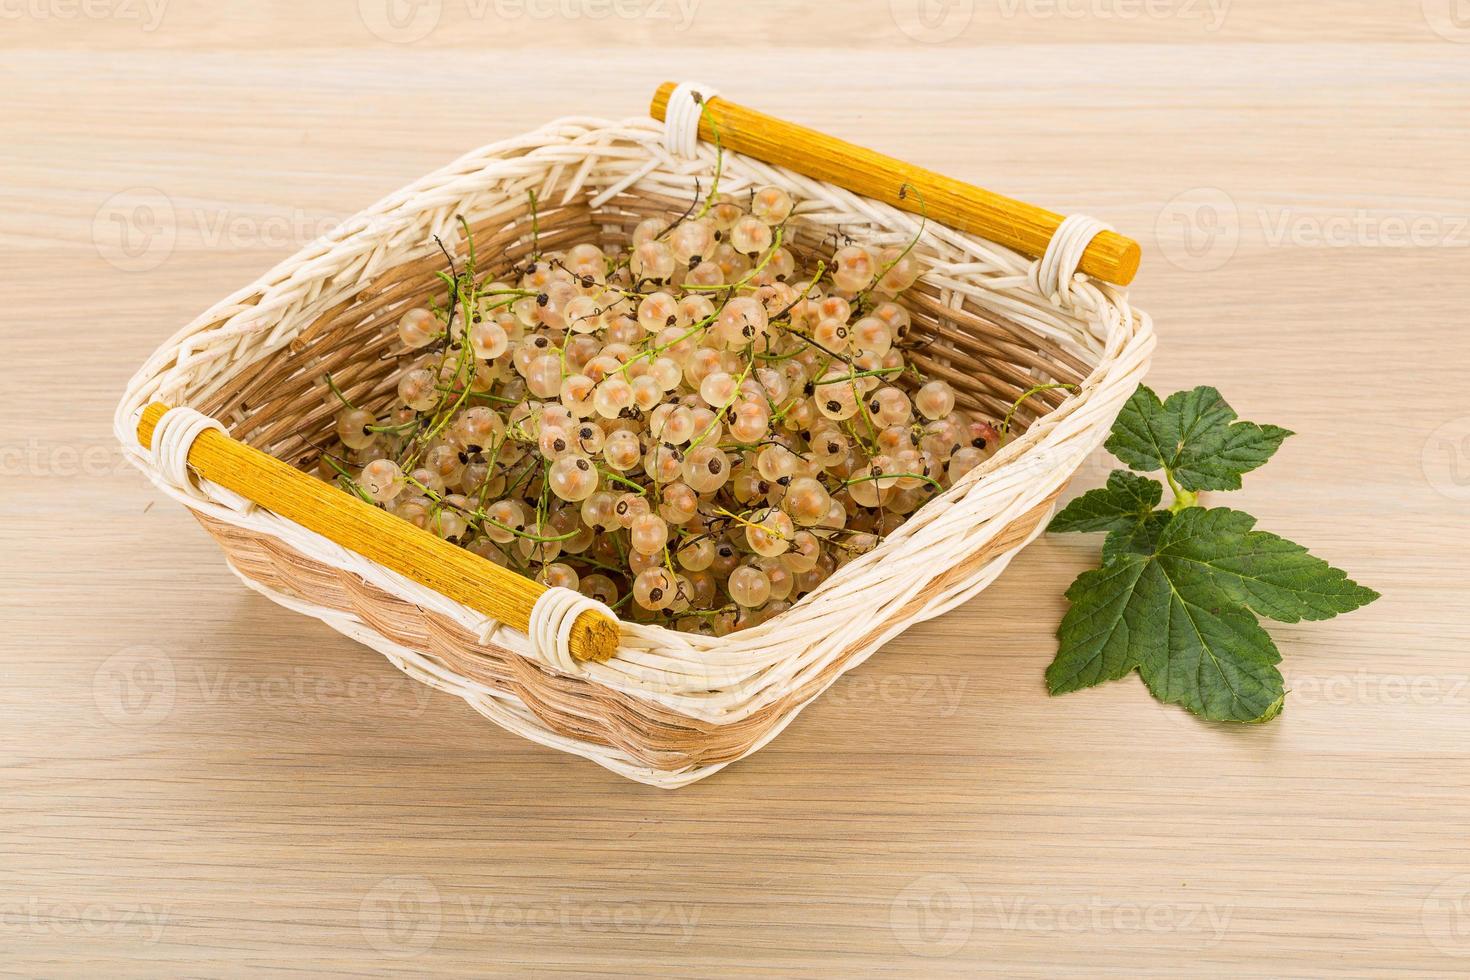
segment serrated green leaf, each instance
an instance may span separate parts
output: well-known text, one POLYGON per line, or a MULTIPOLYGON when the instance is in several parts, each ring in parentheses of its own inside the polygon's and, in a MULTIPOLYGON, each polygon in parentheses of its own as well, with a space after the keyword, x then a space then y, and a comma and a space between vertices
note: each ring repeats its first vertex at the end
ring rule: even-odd
POLYGON ((1202 509, 1192 508, 1182 513, 1192 515, 1186 527, 1173 528, 1156 543, 1158 559, 1168 565, 1170 578, 1202 592, 1214 589, 1222 600, 1248 607, 1260 616, 1291 624, 1303 620, 1322 620, 1356 609, 1378 598, 1380 594, 1351 580, 1345 573, 1309 553, 1305 548, 1272 533, 1252 530, 1257 520, 1250 515, 1227 508, 1202 509))
POLYGON ((1241 489, 1241 474, 1257 469, 1271 458, 1291 431, 1274 425, 1260 425, 1250 422, 1236 422, 1218 430, 1212 430, 1192 443, 1186 443, 1176 460, 1172 472, 1181 486, 1192 491, 1241 489))
POLYGON ((1277 649, 1251 612, 1280 619, 1323 618, 1369 603, 1377 595, 1284 538, 1252 530, 1255 519, 1234 510, 1190 507, 1174 515, 1151 514, 1132 529, 1110 533, 1106 565, 1080 576, 1066 594, 1072 604, 1059 627, 1060 652, 1046 673, 1051 693, 1061 693, 1119 678, 1136 668, 1154 695, 1214 720, 1264 722, 1280 711, 1284 692, 1277 649))
POLYGON ((1121 554, 1130 553, 1148 555, 1153 553, 1160 534, 1174 516, 1170 511, 1157 511, 1150 514, 1136 526, 1125 531, 1121 530, 1110 533, 1105 540, 1102 553, 1104 564, 1109 564, 1121 554))
POLYGON ((1180 705, 1203 718, 1222 721, 1259 722, 1276 713, 1284 694, 1283 678, 1276 665, 1282 659, 1272 639, 1247 611, 1235 607, 1215 608, 1195 602, 1186 594, 1170 588, 1158 598, 1164 612, 1167 643, 1161 655, 1147 656, 1139 663, 1140 674, 1154 696, 1163 702, 1180 705))
POLYGON ((1265 464, 1291 432, 1281 427, 1236 421, 1237 415, 1214 387, 1204 386, 1172 394, 1163 403, 1151 389, 1140 385, 1118 416, 1106 448, 1131 468, 1148 473, 1165 468, 1183 488, 1191 491, 1240 489, 1242 474, 1265 464))
POLYGON ((1157 481, 1122 470, 1115 470, 1110 475, 1105 486, 1087 492, 1072 501, 1052 520, 1047 530, 1055 532, 1131 531, 1142 523, 1160 502, 1163 488, 1157 481))
POLYGON ((1177 451, 1180 439, 1180 432, 1177 419, 1164 411, 1163 404, 1154 391, 1141 383, 1119 413, 1105 447, 1111 453, 1131 468, 1143 472, 1152 472, 1165 468, 1167 460, 1171 460, 1177 451))
POLYGON ((1139 594, 1138 583, 1150 566, 1147 557, 1132 555, 1102 568, 1082 573, 1068 590, 1066 596, 1072 604, 1059 627, 1060 650, 1045 674, 1051 694, 1065 693, 1123 677, 1138 667, 1141 646, 1146 644, 1153 625, 1153 615, 1147 604, 1148 592, 1139 594))

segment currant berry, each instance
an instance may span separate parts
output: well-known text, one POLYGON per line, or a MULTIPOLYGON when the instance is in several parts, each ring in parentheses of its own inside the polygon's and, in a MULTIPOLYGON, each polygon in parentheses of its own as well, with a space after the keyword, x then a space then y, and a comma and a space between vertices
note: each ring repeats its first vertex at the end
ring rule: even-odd
POLYGON ((436 388, 436 378, 433 372, 425 368, 416 368, 405 373, 398 383, 397 390, 400 399, 410 408, 417 412, 427 411, 438 403, 440 396, 436 388))
POLYGON ((710 252, 714 245, 714 230, 710 224, 700 220, 688 220, 680 223, 670 234, 669 245, 677 262, 686 266, 697 264, 699 260, 710 252))
POLYGON ((676 584, 672 575, 663 566, 653 566, 639 572, 633 583, 633 591, 634 601, 640 606, 649 610, 659 610, 667 608, 673 601, 676 584))
POLYGON ((846 374, 837 373, 827 375, 817 381, 813 400, 818 411, 822 416, 835 421, 844 421, 851 418, 859 412, 858 396, 853 383, 846 374))
POLYGON ((789 194, 781 188, 772 185, 768 185, 757 190, 752 199, 752 214, 765 224, 774 226, 786 220, 793 208, 793 201, 789 194))
POLYGON ((578 589, 580 583, 578 574, 572 566, 561 562, 555 562, 545 566, 537 575, 537 580, 549 587, 560 587, 574 590, 578 589))
POLYGON ((954 410, 955 394, 951 386, 942 380, 935 380, 927 383, 918 390, 914 399, 914 405, 923 417, 930 420, 939 420, 950 414, 954 410))
POLYGON ((464 535, 468 527, 463 510, 467 502, 463 497, 453 495, 444 499, 439 507, 431 512, 428 529, 445 540, 457 540, 464 535))
POLYGON ((677 265, 675 257, 668 245, 660 241, 650 240, 639 245, 634 249, 630 262, 630 269, 640 280, 665 281, 671 278, 677 265))
POLYGON ((637 434, 627 430, 619 430, 611 433, 606 439, 602 452, 604 460, 614 469, 620 472, 626 472, 638 466, 642 456, 642 449, 637 434))
POLYGON ((742 296, 729 300, 719 314, 717 321, 717 326, 722 336, 731 343, 742 345, 753 342, 766 335, 769 323, 768 316, 763 306, 754 297, 742 296))
POLYGON ((440 333, 440 323, 431 311, 423 308, 412 308, 403 313, 397 324, 397 332, 400 339, 405 346, 411 349, 421 348, 430 343, 440 333))
POLYGON ((402 493, 406 486, 402 471, 395 461, 388 459, 378 459, 367 464, 362 470, 359 483, 362 487, 378 504, 389 504, 402 493))
POLYGON ((723 487, 729 479, 731 469, 728 457, 723 451, 713 446, 704 445, 691 450, 684 459, 682 470, 684 480, 691 489, 701 494, 711 494, 723 487))
POLYGON ((664 486, 660 493, 659 516, 672 525, 684 525, 694 518, 698 511, 699 497, 687 483, 675 482, 664 486))
POLYGON ((472 327, 470 333, 470 343, 477 357, 488 360, 497 359, 505 353, 509 345, 509 337, 502 325, 492 320, 481 320, 472 327))
POLYGON ((735 250, 748 255, 763 252, 772 246, 772 234, 770 225, 753 216, 742 216, 730 228, 729 242, 735 250))
POLYGON ((808 527, 818 524, 827 514, 832 502, 831 496, 818 480, 810 477, 796 477, 789 485, 782 503, 783 508, 797 524, 808 527))
POLYGON ((584 595, 611 606, 616 603, 620 596, 617 585, 606 575, 599 573, 584 576, 579 583, 579 591, 584 595))
POLYGON ((770 580, 763 570, 753 565, 742 565, 731 572, 726 588, 732 600, 741 606, 748 608, 754 608, 762 605, 769 599, 771 590, 770 580))
POLYGON ((440 443, 433 446, 425 453, 421 467, 433 474, 441 488, 459 483, 466 460, 461 458, 462 451, 447 443, 440 443))
POLYGON ((603 380, 596 388, 593 395, 593 404, 598 415, 608 419, 617 418, 623 410, 631 406, 634 399, 634 392, 630 383, 620 376, 614 375, 603 380))
POLYGON ((378 439, 378 434, 367 427, 377 424, 377 420, 372 413, 362 409, 346 409, 336 417, 336 431, 344 446, 353 450, 363 450, 373 445, 378 439))
POLYGON ((837 288, 849 292, 859 292, 867 288, 873 281, 877 270, 874 258, 865 248, 855 245, 842 248, 834 252, 832 279, 837 288))
POLYGON ((707 536, 702 535, 691 540, 679 548, 676 554, 681 567, 691 572, 700 572, 708 569, 715 559, 715 543, 707 536))
POLYGON ((730 405, 733 401, 737 392, 737 380, 729 374, 722 371, 717 371, 709 374, 700 383, 700 395, 711 408, 722 409, 730 405))
POLYGON ((620 527, 629 529, 637 518, 649 514, 651 510, 648 500, 643 495, 627 492, 619 496, 615 502, 613 508, 614 517, 620 527))
POLYGON ((638 307, 637 322, 643 330, 650 334, 655 334, 666 327, 687 326, 687 322, 683 318, 683 313, 677 300, 667 292, 657 291, 643 298, 638 307))
POLYGON ((457 447, 470 451, 487 451, 501 440, 505 433, 505 423, 499 414, 487 406, 474 406, 463 411, 458 415, 448 431, 448 437, 457 447))
POLYGON ((745 526, 746 539, 751 549, 761 556, 773 557, 781 554, 789 548, 795 529, 791 517, 783 510, 770 508, 755 520, 745 526))
POLYGON ((542 424, 537 440, 537 446, 543 457, 549 460, 556 461, 574 452, 574 445, 571 436, 560 425, 542 424))
POLYGON ((566 501, 579 502, 586 499, 598 489, 599 475, 596 469, 584 455, 566 455, 553 463, 549 471, 549 480, 552 491, 558 498, 566 501))

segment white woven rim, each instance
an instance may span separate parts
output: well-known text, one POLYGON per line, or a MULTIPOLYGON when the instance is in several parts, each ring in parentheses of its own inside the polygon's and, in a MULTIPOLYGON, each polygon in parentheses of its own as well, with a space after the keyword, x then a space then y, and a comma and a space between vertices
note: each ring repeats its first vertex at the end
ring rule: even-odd
MULTIPOLYGON (((379 588, 455 621, 477 636, 558 670, 638 697, 693 719, 717 723, 742 720, 820 674, 878 623, 900 610, 941 573, 982 547, 1010 522, 1046 500, 1103 440, 1117 412, 1145 373, 1154 341, 1150 318, 1130 307, 1124 290, 1072 274, 1091 227, 1078 218, 1039 262, 932 222, 925 224, 917 246, 946 305, 966 303, 1057 341, 1094 368, 1073 397, 913 516, 869 554, 849 564, 781 617, 728 637, 712 638, 624 622, 620 655, 606 663, 575 663, 554 645, 532 639, 202 480, 191 493, 139 446, 134 432, 143 406, 156 399, 180 406, 200 402, 243 366, 288 344, 305 325, 437 235, 452 235, 457 214, 476 222, 518 209, 531 189, 543 200, 607 200, 629 186, 682 199, 707 186, 716 161, 713 147, 700 143, 690 159, 676 159, 665 144, 666 128, 650 118, 614 121, 571 116, 533 132, 481 148, 384 199, 211 308, 161 346, 132 379, 115 415, 115 430, 128 458, 174 498, 216 519, 277 537, 312 559, 352 572, 379 588)), ((771 182, 791 191, 802 218, 876 245, 906 243, 920 230, 916 216, 761 161, 726 151, 720 187, 734 193, 771 182)), ((668 787, 692 781, 717 767, 670 773, 641 766, 616 749, 569 740, 527 717, 503 717, 504 695, 441 668, 434 685, 454 692, 502 725, 549 745, 580 754, 638 780, 668 787)), ((903 628, 946 611, 981 590, 1009 558, 1009 552, 944 590, 850 658, 843 667, 850 670, 903 628)), ((369 641, 370 627, 330 609, 273 596, 383 650, 387 640, 369 641)), ((432 659, 395 650, 389 657, 418 677, 432 659)))

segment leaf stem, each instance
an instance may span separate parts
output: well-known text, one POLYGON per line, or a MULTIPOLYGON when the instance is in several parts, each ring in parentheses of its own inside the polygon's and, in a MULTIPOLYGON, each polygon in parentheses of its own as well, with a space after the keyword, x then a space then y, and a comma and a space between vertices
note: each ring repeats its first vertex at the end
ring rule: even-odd
POLYGON ((1164 474, 1175 499, 1168 509, 1171 513, 1176 514, 1190 507, 1198 506, 1198 494, 1181 487, 1170 470, 1165 467, 1164 474))

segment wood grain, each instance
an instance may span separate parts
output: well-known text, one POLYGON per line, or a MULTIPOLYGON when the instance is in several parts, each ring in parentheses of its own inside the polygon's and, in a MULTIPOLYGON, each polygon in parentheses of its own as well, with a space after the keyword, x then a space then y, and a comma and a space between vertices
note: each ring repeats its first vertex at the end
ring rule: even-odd
MULTIPOLYGON (((0 966, 21 976, 441 973, 1266 976, 1458 975, 1470 964, 1464 816, 1470 803, 1470 577, 1466 216, 1470 211, 1470 63, 1435 3, 1236 0, 1216 31, 1197 15, 1116 17, 1126 6, 975 3, 969 24, 942 44, 912 40, 889 4, 701 3, 684 30, 675 16, 531 17, 448 0, 422 40, 393 44, 367 29, 358 4, 171 4, 154 31, 121 17, 19 16, 0 30, 0 310, 7 383, 0 390, 0 966), (127 377, 175 326, 293 252, 313 233, 464 151, 567 113, 633 116, 664 77, 703 79, 743 102, 1018 198, 1096 215, 1144 244, 1133 300, 1158 320, 1157 389, 1215 383, 1245 416, 1299 432, 1231 501, 1385 593, 1377 604, 1334 622, 1275 628, 1291 692, 1281 718, 1263 729, 1214 728, 1155 705, 1134 678, 1054 700, 1041 686, 1068 582, 1097 555, 1095 540, 1041 538, 978 600, 902 636, 831 689, 761 753, 694 787, 664 795, 511 736, 327 629, 242 590, 206 534, 118 459, 109 415, 127 377)), ((1073 490, 1101 483, 1110 464, 1100 455, 1073 490)))

